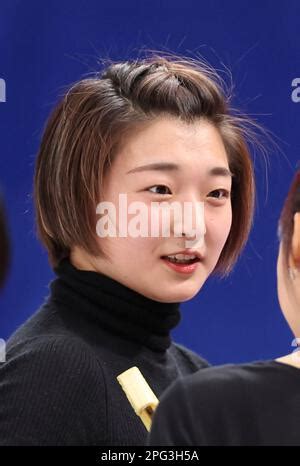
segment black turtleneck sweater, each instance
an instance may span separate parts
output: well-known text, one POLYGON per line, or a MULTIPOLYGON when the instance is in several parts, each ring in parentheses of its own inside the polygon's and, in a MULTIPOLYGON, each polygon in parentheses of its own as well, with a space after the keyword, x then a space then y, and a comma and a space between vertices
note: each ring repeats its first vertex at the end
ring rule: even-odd
POLYGON ((146 445, 147 430, 134 412, 115 377, 132 366, 137 366, 158 398, 167 387, 178 377, 192 373, 208 365, 206 361, 185 348, 171 341, 170 330, 180 322, 179 303, 162 303, 149 299, 105 275, 94 272, 78 270, 65 258, 55 270, 57 277, 50 285, 50 295, 38 311, 13 334, 7 345, 7 361, 0 364, 0 445, 146 445))

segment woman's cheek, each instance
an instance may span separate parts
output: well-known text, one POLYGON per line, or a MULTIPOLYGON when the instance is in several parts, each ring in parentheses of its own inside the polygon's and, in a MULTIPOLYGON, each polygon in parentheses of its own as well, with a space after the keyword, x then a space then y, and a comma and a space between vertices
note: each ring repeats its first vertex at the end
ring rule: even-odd
POLYGON ((207 234, 209 231, 209 237, 211 238, 217 255, 221 255, 220 254, 223 248, 229 235, 232 223, 232 216, 231 209, 229 209, 225 212, 224 210, 223 215, 218 215, 207 220, 207 234))
POLYGON ((227 233, 225 237, 225 243, 229 235, 231 229, 232 223, 232 209, 230 204, 230 207, 228 209, 228 213, 226 217, 226 230, 225 230, 227 233))
POLYGON ((219 223, 220 234, 222 238, 223 244, 224 245, 229 235, 231 229, 232 221, 232 210, 231 203, 228 203, 224 209, 218 223, 219 223))

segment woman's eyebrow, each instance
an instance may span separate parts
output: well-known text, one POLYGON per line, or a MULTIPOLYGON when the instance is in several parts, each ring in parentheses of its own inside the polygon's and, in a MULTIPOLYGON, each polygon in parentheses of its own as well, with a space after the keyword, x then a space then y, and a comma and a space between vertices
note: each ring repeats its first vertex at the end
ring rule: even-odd
POLYGON ((178 171, 180 170, 180 166, 176 164, 167 162, 156 162, 158 163, 154 163, 137 167, 133 169, 126 172, 126 174, 144 171, 178 171))
POLYGON ((211 169, 208 171, 208 175, 213 177, 214 176, 219 176, 230 177, 230 178, 234 177, 234 175, 228 168, 220 166, 221 167, 215 167, 211 169))
MULTIPOLYGON (((167 162, 154 163, 137 167, 125 173, 128 174, 145 171, 180 171, 181 167, 178 164, 167 162)), ((208 171, 207 175, 212 177, 217 176, 221 176, 228 177, 232 178, 234 176, 229 169, 225 167, 220 166, 218 167, 213 167, 208 171)))

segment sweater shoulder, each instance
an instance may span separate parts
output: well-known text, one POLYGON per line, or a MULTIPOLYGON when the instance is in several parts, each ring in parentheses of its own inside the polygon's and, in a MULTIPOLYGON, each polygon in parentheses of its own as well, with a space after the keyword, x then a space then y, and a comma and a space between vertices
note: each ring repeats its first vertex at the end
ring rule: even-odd
POLYGON ((170 386, 168 397, 174 401, 178 398, 182 398, 186 404, 193 404, 193 409, 200 409, 202 418, 207 411, 207 417, 213 417, 214 412, 216 416, 222 412, 230 413, 241 412, 246 409, 245 398, 251 406, 250 399, 255 401, 258 395, 260 399, 270 396, 270 389, 275 386, 279 385, 284 379, 278 368, 274 368, 274 364, 266 361, 256 361, 258 362, 237 365, 233 364, 228 364, 207 368, 203 371, 196 372, 185 377, 177 380, 170 386))
POLYGON ((185 347, 185 346, 174 342, 173 344, 172 342, 172 351, 177 355, 177 359, 178 357, 183 361, 188 364, 191 370, 191 372, 195 372, 199 369, 206 368, 210 366, 209 364, 204 358, 193 351, 185 347))
POLYGON ((56 363, 49 369, 58 370, 62 368, 76 366, 84 369, 86 367, 90 369, 92 366, 100 368, 100 363, 88 344, 82 339, 71 333, 69 334, 43 334, 23 335, 22 338, 12 338, 8 341, 6 359, 4 366, 14 364, 18 361, 22 361, 28 365, 32 363, 39 366, 40 362, 47 364, 56 363))
POLYGON ((216 387, 222 389, 223 397, 226 392, 231 396, 234 390, 237 392, 244 387, 251 387, 251 390, 264 385, 266 374, 271 377, 279 373, 273 361, 256 361, 251 363, 237 364, 229 364, 231 363, 213 367, 209 367, 206 371, 188 376, 184 381, 187 389, 193 389, 194 386, 198 389, 203 387, 209 389, 207 390, 211 395, 211 388, 216 387))
POLYGON ((86 344, 75 338, 62 336, 34 336, 11 344, 7 353, 6 361, 0 364, 0 445, 77 445, 93 444, 100 435, 105 440, 106 432, 106 385, 101 366, 98 360, 86 344), (104 431, 99 433, 99 419, 104 431))

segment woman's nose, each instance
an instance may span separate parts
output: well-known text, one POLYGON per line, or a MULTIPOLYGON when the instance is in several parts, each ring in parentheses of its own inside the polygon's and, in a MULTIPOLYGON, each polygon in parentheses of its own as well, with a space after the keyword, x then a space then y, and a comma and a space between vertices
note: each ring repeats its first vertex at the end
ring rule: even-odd
POLYGON ((204 236, 206 232, 205 215, 204 202, 196 201, 187 201, 182 203, 182 215, 174 216, 174 236, 184 236, 189 244, 186 244, 186 247, 200 248, 204 241, 204 236))

